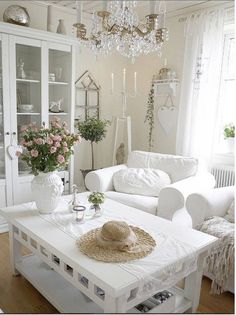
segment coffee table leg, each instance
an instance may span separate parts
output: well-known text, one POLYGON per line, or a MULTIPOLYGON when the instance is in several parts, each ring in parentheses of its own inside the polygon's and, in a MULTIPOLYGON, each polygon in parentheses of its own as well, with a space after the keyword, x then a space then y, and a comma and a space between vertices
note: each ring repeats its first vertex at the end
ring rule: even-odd
POLYGON ((197 270, 189 275, 185 280, 184 295, 184 296, 192 301, 192 306, 190 310, 192 313, 196 313, 197 307, 198 309, 199 304, 201 289, 202 278, 203 272, 204 260, 207 255, 207 252, 203 252, 205 253, 200 254, 198 258, 197 266, 197 270))
POLYGON ((121 296, 116 298, 111 296, 106 296, 105 304, 104 309, 104 313, 126 313, 126 299, 125 295, 123 295, 121 296))
POLYGON ((19 273, 15 267, 16 260, 17 261, 19 261, 22 256, 21 253, 20 248, 21 250, 21 245, 14 237, 13 225, 9 223, 9 235, 10 253, 10 260, 12 272, 12 274, 16 276, 20 274, 19 273))

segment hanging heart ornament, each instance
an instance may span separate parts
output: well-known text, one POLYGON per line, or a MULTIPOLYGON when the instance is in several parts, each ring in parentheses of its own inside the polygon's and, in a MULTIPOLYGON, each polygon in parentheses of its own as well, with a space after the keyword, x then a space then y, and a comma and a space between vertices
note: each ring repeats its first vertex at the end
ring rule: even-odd
POLYGON ((17 145, 9 145, 7 149, 8 153, 12 160, 13 159, 17 159, 22 152, 23 151, 21 146, 17 145))
POLYGON ((166 107, 168 106, 163 106, 158 109, 158 119, 160 123, 161 126, 164 130, 167 135, 170 133, 174 126, 176 122, 178 110, 175 106, 166 107))

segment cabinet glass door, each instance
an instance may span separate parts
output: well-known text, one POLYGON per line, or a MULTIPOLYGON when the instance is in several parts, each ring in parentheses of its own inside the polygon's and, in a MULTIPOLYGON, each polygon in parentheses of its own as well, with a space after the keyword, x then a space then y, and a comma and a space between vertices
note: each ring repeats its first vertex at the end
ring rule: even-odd
POLYGON ((5 177, 5 158, 4 139, 4 119, 3 113, 4 115, 3 106, 3 93, 2 74, 2 43, 0 40, 0 179, 4 179, 5 177))
MULTIPOLYGON (((17 124, 17 133, 18 137, 17 141, 19 144, 22 139, 22 132, 26 126, 31 125, 37 127, 41 126, 41 47, 36 47, 16 43, 16 90, 17 124)), ((26 164, 20 157, 18 160, 18 169, 19 175, 27 175, 30 170, 26 164)))
POLYGON ((49 121, 55 120, 57 118, 62 121, 66 121, 69 125, 70 112, 71 108, 71 53, 66 51, 62 51, 53 49, 49 49, 49 110, 49 121))

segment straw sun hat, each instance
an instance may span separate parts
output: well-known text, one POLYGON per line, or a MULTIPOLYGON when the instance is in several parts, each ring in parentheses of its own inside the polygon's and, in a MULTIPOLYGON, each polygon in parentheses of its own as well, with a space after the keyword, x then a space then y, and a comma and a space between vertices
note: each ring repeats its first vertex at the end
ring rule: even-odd
POLYGON ((77 242, 81 252, 94 259, 105 262, 126 262, 128 261, 142 258, 150 254, 156 245, 155 240, 146 232, 138 227, 130 226, 125 222, 121 221, 109 221, 102 226, 103 227, 91 230, 82 236, 77 242))

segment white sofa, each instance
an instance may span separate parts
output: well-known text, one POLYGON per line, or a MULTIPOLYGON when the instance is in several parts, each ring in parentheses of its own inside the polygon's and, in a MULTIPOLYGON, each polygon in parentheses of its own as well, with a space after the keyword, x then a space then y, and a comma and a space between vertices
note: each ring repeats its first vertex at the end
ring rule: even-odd
MULTIPOLYGON (((203 192, 194 193, 188 196, 186 203, 186 208, 190 215, 191 215, 193 227, 195 227, 203 222, 207 218, 213 216, 217 216, 224 217, 232 202, 234 197, 235 187, 231 186, 229 187, 224 187, 211 190, 207 190, 203 192)), ((227 290, 234 293, 234 270, 231 270, 229 279, 226 285, 227 290)), ((211 273, 205 272, 204 274, 212 280, 214 276, 211 273)))
POLYGON ((192 222, 191 217, 185 208, 185 200, 189 194, 206 189, 214 188, 215 183, 215 179, 201 164, 200 166, 197 159, 186 157, 140 151, 132 151, 128 156, 127 164, 124 164, 97 170, 91 172, 86 176, 85 181, 86 187, 91 191, 97 191, 104 192, 108 198, 118 201, 122 203, 170 220, 183 225, 192 226, 192 222), (113 180, 114 173, 125 168, 146 168, 159 169, 167 173, 171 179, 171 184, 161 190, 158 198, 154 197, 116 192, 114 189, 113 180))

